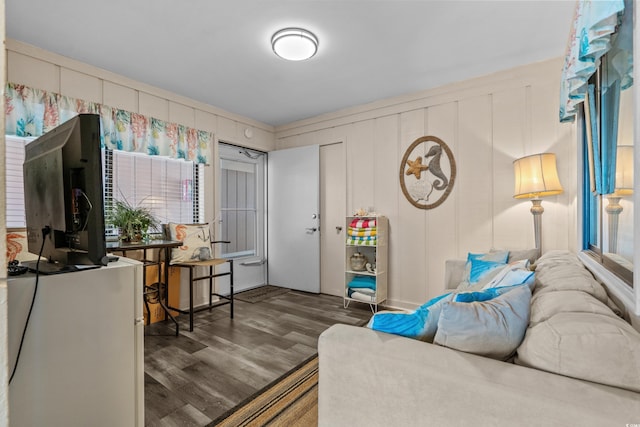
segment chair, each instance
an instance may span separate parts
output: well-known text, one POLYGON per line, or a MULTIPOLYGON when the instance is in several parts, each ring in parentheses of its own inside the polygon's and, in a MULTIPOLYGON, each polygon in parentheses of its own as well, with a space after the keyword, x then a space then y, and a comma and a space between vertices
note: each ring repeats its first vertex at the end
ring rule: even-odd
POLYGON ((221 259, 212 257, 213 244, 230 243, 230 241, 211 241, 209 228, 208 224, 170 224, 163 225, 165 236, 171 240, 178 240, 183 242, 183 246, 172 251, 170 266, 189 270, 189 310, 184 310, 172 307, 168 307, 182 314, 189 314, 189 331, 193 331, 193 315, 198 312, 229 304, 230 308, 230 319, 234 318, 234 300, 233 259, 221 259), (209 280, 209 301, 208 305, 194 309, 193 302, 193 293, 194 283, 203 280, 209 280), (214 292, 213 279, 222 276, 230 276, 230 295, 224 295, 214 292), (229 272, 215 273, 215 267, 226 263, 229 263, 229 272), (196 276, 194 270, 199 267, 208 267, 208 274, 196 276), (224 300, 213 304, 212 298, 214 295, 224 300))

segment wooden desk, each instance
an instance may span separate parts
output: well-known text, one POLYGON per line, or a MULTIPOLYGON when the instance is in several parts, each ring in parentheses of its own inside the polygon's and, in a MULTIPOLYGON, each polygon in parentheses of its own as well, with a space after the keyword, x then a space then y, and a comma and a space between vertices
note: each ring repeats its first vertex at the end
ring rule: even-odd
MULTIPOLYGON (((176 327, 176 336, 179 336, 179 324, 167 307, 168 299, 168 282, 169 261, 171 258, 171 249, 181 246, 183 242, 168 240, 151 240, 147 242, 130 243, 117 241, 105 243, 107 251, 116 252, 121 252, 126 258, 126 251, 143 250, 143 261, 144 266, 157 265, 158 269, 158 278, 157 282, 158 290, 158 300, 165 313, 165 320, 167 316, 172 320, 176 327), (147 250, 158 249, 158 253, 157 260, 150 260, 147 256, 147 250), (164 255, 164 277, 167 281, 167 283, 163 283, 161 266, 164 255)), ((146 288, 146 267, 143 271, 143 282, 146 288)), ((150 312, 146 298, 143 299, 149 313, 148 320, 150 317, 150 312)))

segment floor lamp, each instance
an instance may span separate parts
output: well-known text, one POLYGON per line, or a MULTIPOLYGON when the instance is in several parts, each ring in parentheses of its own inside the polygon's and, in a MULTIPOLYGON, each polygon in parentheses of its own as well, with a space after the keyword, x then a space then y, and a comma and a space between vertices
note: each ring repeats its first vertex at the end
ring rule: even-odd
POLYGON ((541 255, 541 216, 544 210, 541 204, 541 197, 556 195, 562 193, 563 189, 558 178, 556 163, 556 156, 552 153, 541 153, 520 158, 514 161, 515 187, 514 198, 519 199, 531 199, 532 205, 530 210, 533 215, 534 225, 535 246, 541 255))
POLYGON ((608 240, 610 253, 617 253, 617 243, 619 216, 623 209, 619 202, 622 197, 633 194, 633 146, 629 145, 622 145, 617 146, 616 161, 615 192, 611 194, 607 195, 608 204, 605 210, 609 216, 608 221, 608 232, 609 236, 608 240))

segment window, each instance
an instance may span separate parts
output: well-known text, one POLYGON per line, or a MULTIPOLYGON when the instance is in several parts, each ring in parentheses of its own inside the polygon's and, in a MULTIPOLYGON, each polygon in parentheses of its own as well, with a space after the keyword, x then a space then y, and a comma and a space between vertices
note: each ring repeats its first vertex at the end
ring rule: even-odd
POLYGON ((24 138, 12 136, 5 136, 6 146, 5 152, 6 160, 5 171, 6 175, 6 224, 7 228, 22 228, 26 227, 24 200, 23 166, 25 155, 25 145, 35 138, 24 138))
MULTIPOLYGON (((161 223, 174 222, 187 223, 204 222, 203 201, 203 165, 187 161, 120 151, 104 150, 103 155, 104 192, 105 200, 105 213, 107 213, 112 200, 125 200, 134 206, 140 205, 149 207, 154 215, 161 223)), ((24 205, 24 190, 22 168, 24 160, 24 146, 34 138, 29 139, 10 136, 6 136, 6 190, 7 228, 26 228, 24 205)), ((115 236, 117 230, 107 226, 107 235, 115 236)))
MULTIPOLYGON (((149 208, 152 214, 162 223, 174 222, 179 223, 196 223, 204 221, 204 214, 200 203, 202 195, 203 177, 202 165, 196 165, 194 162, 121 151, 105 150, 104 172, 105 176, 105 210, 108 214, 112 200, 119 200, 124 201, 133 206, 143 206, 149 208)), ((107 235, 115 235, 116 231, 108 227, 107 235)))
POLYGON ((226 144, 220 144, 221 196, 221 240, 228 240, 231 244, 221 245, 222 255, 226 257, 249 257, 262 256, 263 237, 264 233, 264 191, 265 157, 262 153, 226 144))
POLYGON ((634 249, 633 210, 633 153, 634 149, 633 126, 633 86, 620 91, 620 84, 606 54, 602 59, 599 70, 590 81, 590 90, 584 105, 584 122, 585 128, 583 146, 584 150, 583 207, 583 248, 596 260, 631 286, 633 286, 633 261, 634 249))

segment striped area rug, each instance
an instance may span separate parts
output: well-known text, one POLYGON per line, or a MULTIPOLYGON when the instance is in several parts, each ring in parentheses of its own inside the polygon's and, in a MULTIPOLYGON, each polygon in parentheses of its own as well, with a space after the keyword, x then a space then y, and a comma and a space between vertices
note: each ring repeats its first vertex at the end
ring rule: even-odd
POLYGON ((238 426, 317 426, 318 420, 318 357, 314 356, 299 367, 259 393, 246 403, 241 405, 230 414, 226 414, 209 425, 225 427, 238 426))

